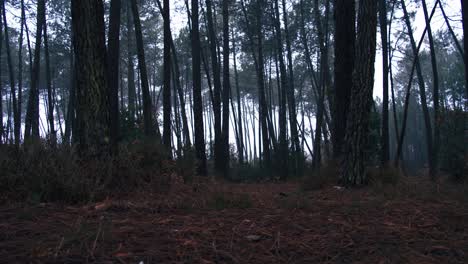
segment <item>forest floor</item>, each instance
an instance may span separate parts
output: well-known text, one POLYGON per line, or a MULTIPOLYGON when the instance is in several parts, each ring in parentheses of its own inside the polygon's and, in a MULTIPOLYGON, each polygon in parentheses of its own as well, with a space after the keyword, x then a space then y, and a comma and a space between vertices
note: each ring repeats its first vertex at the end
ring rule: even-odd
POLYGON ((177 182, 167 194, 140 193, 84 206, 71 206, 55 204, 5 204, 0 207, 0 263, 281 263, 468 263, 468 200, 459 192, 452 192, 453 185, 434 185, 422 180, 411 180, 415 182, 402 184, 395 187, 369 188, 350 190, 331 186, 315 191, 302 191, 299 184, 291 183, 274 184, 270 183, 257 184, 199 183, 188 186, 177 182))

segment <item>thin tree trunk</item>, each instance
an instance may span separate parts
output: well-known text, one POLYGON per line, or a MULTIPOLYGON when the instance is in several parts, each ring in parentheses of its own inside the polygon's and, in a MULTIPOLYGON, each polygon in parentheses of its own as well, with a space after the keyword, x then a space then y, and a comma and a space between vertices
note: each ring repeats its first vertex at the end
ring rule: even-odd
MULTIPOLYGON (((13 113, 14 119, 15 131, 19 130, 18 126, 20 126, 20 120, 18 116, 16 96, 16 91, 13 65, 11 51, 10 47, 10 43, 8 27, 6 16, 5 1, 2 1, 2 7, 3 23, 4 31, 5 45, 7 56, 8 71, 9 73, 10 84, 13 113)), ((19 138, 14 142, 17 147, 19 144, 19 138)), ((1 121, 3 124, 3 119, 1 121)), ((39 9, 38 14, 40 14, 39 11, 39 9)))
POLYGON ((133 17, 136 36, 138 62, 140 73, 141 87, 142 91, 143 107, 143 114, 145 135, 151 137, 156 135, 157 139, 160 139, 159 126, 156 118, 154 118, 155 123, 153 123, 153 115, 151 98, 150 94, 148 78, 146 62, 143 42, 143 38, 138 8, 136 0, 131 0, 131 6, 133 17))
POLYGON ((295 93, 294 76, 292 55, 291 42, 290 38, 288 18, 286 6, 286 1, 282 0, 283 10, 283 17, 285 28, 285 33, 287 56, 289 72, 289 88, 287 92, 288 96, 289 116, 291 135, 292 144, 294 153, 294 163, 295 174, 301 173, 302 168, 301 159, 301 147, 300 145, 297 127, 297 112, 295 98, 295 93))
POLYGON ((163 143, 166 148, 170 154, 171 144, 171 81, 171 50, 170 41, 171 37, 170 22, 170 13, 169 0, 164 0, 163 12, 164 16, 164 64, 163 69, 164 73, 163 98, 163 143))
POLYGON ((439 83, 439 79, 437 62, 434 43, 432 31, 428 12, 426 2, 426 0, 422 0, 422 4, 425 18, 429 43, 433 76, 433 96, 434 118, 434 138, 432 154, 428 157, 429 159, 429 174, 433 180, 437 175, 438 165, 438 161, 440 138, 440 125, 441 121, 440 118, 439 83))
POLYGON ((382 112, 381 151, 380 158, 381 166, 386 166, 389 160, 389 108, 388 110, 389 102, 389 92, 388 94, 389 86, 388 78, 389 72, 389 65, 388 46, 387 31, 388 33, 387 24, 387 11, 386 0, 379 0, 379 12, 380 30, 382 50, 383 76, 383 91, 382 112))
POLYGON ((433 160, 429 157, 433 157, 433 141, 432 130, 429 112, 427 105, 426 98, 425 84, 423 78, 418 52, 414 38, 412 29, 408 13, 406 7, 405 0, 401 0, 401 4, 404 14, 404 18, 410 39, 411 46, 415 57, 416 63, 416 71, 418 79, 419 88, 421 103, 423 111, 424 116, 424 120, 426 131, 426 135, 427 151, 430 165, 430 168, 434 168, 434 164, 432 162, 433 160))
POLYGON ((203 106, 201 90, 201 80, 200 57, 200 45, 199 22, 199 5, 198 0, 191 0, 192 12, 192 37, 191 41, 192 45, 192 61, 193 83, 194 118, 195 146, 197 159, 199 159, 198 174, 202 175, 206 175, 207 171, 205 145, 205 141, 203 121, 203 106))
MULTIPOLYGON (((47 94, 48 108, 48 117, 50 138, 49 139, 52 146, 55 146, 57 140, 57 136, 55 128, 54 119, 54 107, 55 101, 53 96, 52 85, 52 81, 50 61, 50 57, 48 41, 47 24, 44 16, 43 21, 44 19, 43 30, 45 59, 46 73, 47 94)), ((43 14, 45 17, 45 12, 43 14)))

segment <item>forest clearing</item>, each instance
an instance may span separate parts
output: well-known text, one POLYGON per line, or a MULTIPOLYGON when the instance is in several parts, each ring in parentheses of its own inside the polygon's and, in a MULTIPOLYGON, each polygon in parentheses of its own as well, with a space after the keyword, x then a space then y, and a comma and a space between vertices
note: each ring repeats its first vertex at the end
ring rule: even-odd
POLYGON ((466 189, 455 190, 449 183, 440 184, 437 191, 431 183, 420 178, 405 179, 399 186, 371 187, 355 190, 342 189, 335 186, 328 186, 319 190, 303 191, 298 183, 273 184, 269 183, 250 184, 204 183, 186 185, 180 182, 174 184, 169 192, 163 195, 153 195, 149 193, 130 194, 124 198, 110 198, 103 201, 82 206, 70 206, 54 204, 19 204, 0 207, 0 258, 3 263, 21 262, 46 263, 466 263, 468 259, 468 214, 466 189))
POLYGON ((0 0, 0 263, 347 263, 391 264, 396 263, 468 263, 468 33, 468 0, 0 0))

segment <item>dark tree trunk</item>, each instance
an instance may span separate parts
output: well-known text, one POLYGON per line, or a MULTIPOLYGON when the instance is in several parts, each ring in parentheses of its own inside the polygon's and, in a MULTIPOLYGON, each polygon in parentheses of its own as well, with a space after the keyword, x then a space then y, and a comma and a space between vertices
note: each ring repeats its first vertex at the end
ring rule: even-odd
POLYGON ((334 67, 335 69, 335 94, 333 132, 333 154, 335 159, 339 159, 342 153, 346 128, 347 116, 349 108, 349 103, 351 94, 352 78, 354 63, 355 31, 355 1, 343 0, 335 0, 335 57, 334 67))
POLYGON ((170 22, 170 17, 169 0, 164 0, 163 12, 164 16, 164 70, 163 68, 164 74, 163 97, 163 143, 170 154, 171 152, 171 52, 170 41, 171 37, 170 22))
POLYGON ((233 52, 234 70, 235 78, 236 92, 237 104, 238 126, 238 132, 239 142, 238 147, 239 163, 242 164, 244 163, 244 146, 243 125, 243 121, 241 108, 242 102, 241 104, 241 99, 239 81, 239 77, 237 68, 236 47, 236 40, 234 36, 234 30, 233 33, 233 47, 232 54, 233 52))
POLYGON ((31 82, 28 105, 27 109, 25 129, 25 140, 34 139, 38 139, 40 135, 39 134, 39 89, 38 85, 39 81, 40 65, 40 54, 42 39, 42 34, 45 16, 45 0, 39 0, 37 4, 38 6, 37 16, 36 35, 36 40, 34 52, 34 59, 32 71, 31 82))
POLYGON ((222 136, 221 105, 221 82, 218 61, 218 56, 216 42, 216 36, 213 19, 213 13, 212 0, 206 0, 206 13, 208 29, 208 36, 210 48, 212 69, 213 71, 214 95, 214 102, 213 107, 214 115, 215 147, 215 153, 214 157, 215 161, 215 167, 218 172, 223 172, 222 160, 223 160, 222 136))
POLYGON ((203 114, 203 106, 201 88, 200 45, 199 22, 199 5, 198 0, 191 0, 192 14, 192 31, 191 38, 192 48, 192 61, 193 83, 194 122, 195 142, 196 155, 199 162, 198 169, 198 174, 202 175, 206 175, 207 171, 206 164, 205 139, 204 137, 203 114))
MULTIPOLYGON (((52 146, 55 146, 57 140, 57 136, 55 128, 54 119, 54 108, 55 100, 53 95, 52 86, 52 81, 50 61, 50 57, 48 39, 47 27, 47 23, 44 16, 43 32, 44 36, 44 45, 46 73, 46 80, 48 100, 48 109, 47 113, 48 115, 47 120, 48 118, 50 132, 50 136, 49 140, 52 146)), ((45 16, 45 11, 43 15, 45 16)))
POLYGON ((222 141, 223 157, 221 166, 225 177, 228 176, 229 170, 230 151, 229 150, 229 103, 231 86, 230 83, 230 64, 229 57, 230 53, 229 38, 230 34, 229 29, 229 0, 223 0, 222 3, 223 32, 223 90, 222 94, 223 108, 222 137, 222 141))
MULTIPOLYGON (((3 144, 3 138, 5 135, 3 120, 3 97, 1 81, 1 73, 0 76, 0 145, 3 144)), ((3 42, 3 33, 2 35, 3 22, 2 17, 3 19, 3 12, 0 12, 0 54, 2 54, 3 42)), ((0 74, 2 70, 1 56, 0 57, 0 74)), ((3 2, 2 4, 2 11, 3 9, 3 2)), ((21 46, 20 49, 21 51, 21 46)))
POLYGON ((389 72, 389 58, 388 54, 387 23, 387 11, 386 0, 379 0, 379 14, 381 42, 382 48, 383 70, 383 91, 382 112, 381 151, 380 158, 381 166, 385 166, 389 161, 389 107, 389 84, 388 80, 389 72))
POLYGON ((359 4, 355 65, 353 75, 353 85, 351 93, 351 99, 345 138, 345 147, 343 164, 341 178, 342 182, 347 185, 358 185, 365 184, 367 181, 365 174, 364 160, 365 160, 364 150, 369 133, 369 121, 371 112, 374 75, 374 68, 376 48, 377 8, 377 0, 362 0, 359 4))
POLYGON ((73 39, 76 62, 75 67, 75 77, 77 92, 78 111, 79 143, 80 150, 82 154, 100 155, 104 154, 108 151, 109 125, 109 115, 107 89, 106 52, 105 37, 104 12, 102 0, 72 0, 71 4, 72 16, 73 39))
MULTIPOLYGON (((17 109, 16 92, 14 73, 12 58, 10 46, 10 41, 9 37, 8 26, 6 16, 5 1, 3 0, 2 3, 2 7, 3 23, 4 31, 5 45, 7 57, 7 61, 9 76, 10 86, 11 92, 12 108, 14 119, 15 131, 18 131, 21 124, 20 118, 19 118, 17 109)), ((15 144, 17 145, 20 143, 15 141, 15 144)), ((38 15, 40 11, 42 10, 38 9, 38 15)), ((1 121, 3 124, 3 119, 1 121)))
POLYGON ((146 136, 151 137, 155 136, 160 140, 159 128, 158 124, 157 119, 154 119, 155 123, 153 123, 153 112, 151 99, 149 87, 147 70, 146 63, 143 40, 141 25, 138 8, 136 0, 131 0, 131 7, 133 16, 137 47, 138 62, 140 74, 142 94, 143 108, 144 130, 146 136))
POLYGON ((275 0, 275 26, 279 65, 280 65, 280 78, 281 82, 280 99, 279 126, 279 143, 280 141, 279 153, 277 154, 280 177, 283 180, 287 178, 288 172, 288 153, 287 128, 287 119, 286 115, 287 103, 286 103, 288 87, 288 80, 286 72, 286 67, 284 62, 283 51, 283 46, 280 23, 279 5, 278 0, 275 0))
MULTIPOLYGON (((464 38, 464 49, 465 75, 465 101, 468 101, 468 0, 461 0, 462 12, 462 19, 464 38)), ((466 108, 466 104, 465 102, 465 106, 466 108)))
POLYGON ((296 174, 301 174, 302 166, 302 157, 301 153, 302 151, 299 140, 297 124, 297 115, 295 97, 295 90, 293 65, 291 44, 291 40, 289 30, 289 25, 287 12, 286 5, 286 1, 282 0, 283 10, 283 17, 285 28, 285 34, 289 74, 289 88, 287 92, 288 96, 289 116, 290 127, 291 133, 291 138, 294 154, 294 168, 296 174))
POLYGON ((113 154, 117 154, 118 150, 119 132, 120 129, 119 124, 119 77, 120 47, 120 43, 119 39, 121 19, 121 0, 112 0, 110 8, 109 26, 108 45, 107 53, 108 51, 108 93, 109 99, 110 121, 110 138, 111 150, 113 154))
POLYGON ((422 71, 419 59, 418 50, 414 38, 410 20, 409 15, 406 8, 405 0, 401 0, 401 4, 404 14, 404 18, 410 40, 411 46, 415 57, 416 69, 418 80, 420 96, 421 104, 423 110, 424 120, 426 130, 426 134, 427 152, 429 160, 429 167, 434 168, 433 160, 429 157, 433 157, 433 138, 432 129, 429 112, 427 104, 425 85, 422 73, 422 71))
POLYGON ((432 31, 430 23, 429 14, 427 9, 426 0, 422 0, 422 4, 425 18, 428 37, 429 41, 431 60, 432 69, 433 77, 433 96, 434 118, 434 138, 432 154, 428 157, 429 159, 429 173, 432 179, 435 179, 437 173, 438 167, 438 159, 440 136, 440 125, 441 121, 440 119, 439 104, 440 106, 439 97, 439 78, 438 71, 437 62, 434 43, 432 31))

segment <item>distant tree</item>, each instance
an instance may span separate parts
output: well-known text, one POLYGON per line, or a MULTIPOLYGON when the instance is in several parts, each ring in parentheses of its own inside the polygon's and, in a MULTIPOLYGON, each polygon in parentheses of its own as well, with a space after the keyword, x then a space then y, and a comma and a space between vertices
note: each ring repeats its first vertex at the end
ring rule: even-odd
POLYGON ((78 140, 81 153, 88 155, 100 155, 108 151, 110 130, 109 123, 109 109, 107 89, 106 53, 104 15, 104 9, 102 0, 72 0, 71 5, 72 17, 73 39, 76 62, 75 67, 75 77, 77 92, 77 101, 79 140, 78 140))

